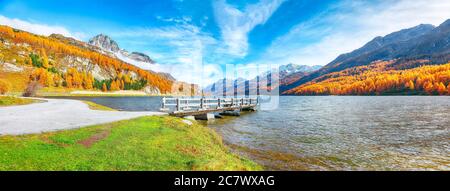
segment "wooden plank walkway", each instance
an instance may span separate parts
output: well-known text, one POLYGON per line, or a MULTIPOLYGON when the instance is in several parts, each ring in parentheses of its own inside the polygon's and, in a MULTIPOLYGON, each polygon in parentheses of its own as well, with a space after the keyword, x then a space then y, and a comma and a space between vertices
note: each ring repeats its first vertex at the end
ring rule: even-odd
POLYGON ((161 111, 169 112, 169 115, 174 116, 180 117, 191 116, 203 115, 203 114, 219 112, 241 110, 255 110, 258 105, 258 98, 254 97, 232 98, 169 98, 163 97, 161 105, 161 111))

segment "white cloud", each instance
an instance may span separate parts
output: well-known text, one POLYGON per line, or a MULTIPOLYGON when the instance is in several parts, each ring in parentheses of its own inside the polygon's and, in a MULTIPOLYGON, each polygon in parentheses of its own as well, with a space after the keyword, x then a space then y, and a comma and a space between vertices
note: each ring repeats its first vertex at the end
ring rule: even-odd
POLYGON ((218 45, 218 41, 209 34, 202 32, 200 28, 194 25, 189 24, 189 18, 183 18, 183 22, 171 19, 166 22, 173 22, 176 24, 167 27, 149 28, 136 28, 111 34, 113 37, 139 39, 150 51, 149 56, 155 59, 158 63, 151 65, 140 63, 132 63, 142 68, 152 70, 158 72, 164 72, 169 73, 178 80, 198 84, 206 84, 214 82, 214 76, 220 69, 219 65, 206 64, 203 60, 204 56, 215 50, 212 46, 218 45))
POLYGON ((262 0, 258 3, 249 5, 243 11, 239 10, 231 5, 226 3, 226 0, 217 0, 214 4, 214 9, 216 21, 217 21, 221 30, 222 37, 223 42, 226 46, 225 51, 230 54, 238 57, 242 57, 246 55, 248 50, 248 33, 254 29, 257 25, 264 24, 284 1, 285 0, 262 0))
POLYGON ((76 39, 80 39, 84 37, 85 36, 81 33, 72 33, 67 29, 61 26, 48 26, 50 25, 32 23, 27 21, 22 20, 13 18, 10 18, 0 15, 0 24, 2 25, 6 25, 14 28, 41 35, 48 36, 52 34, 60 34, 67 37, 72 37, 76 39))
POLYGON ((296 26, 287 34, 275 40, 268 49, 266 55, 271 55, 260 60, 276 62, 281 64, 292 63, 310 65, 324 65, 332 61, 340 54, 349 52, 360 47, 377 36, 384 36, 390 33, 403 29, 413 27, 420 24, 429 24, 438 25, 446 20, 450 18, 450 2, 438 0, 422 0, 420 1, 404 0, 398 1, 381 1, 376 4, 360 1, 345 1, 336 5, 314 18, 306 22, 301 23, 296 26), (314 43, 306 42, 310 39, 317 39, 314 43))

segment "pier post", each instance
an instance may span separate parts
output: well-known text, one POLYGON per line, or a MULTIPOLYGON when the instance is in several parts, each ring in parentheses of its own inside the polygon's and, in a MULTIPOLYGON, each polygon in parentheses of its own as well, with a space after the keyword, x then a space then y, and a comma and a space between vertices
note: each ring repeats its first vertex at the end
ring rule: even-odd
POLYGON ((204 113, 206 114, 197 115, 196 114, 195 119, 202 120, 210 120, 215 119, 215 117, 214 113, 204 113))
POLYGON ((200 109, 202 109, 203 111, 204 107, 204 98, 201 98, 200 101, 200 109))
POLYGON ((164 97, 163 96, 162 101, 161 107, 164 111, 165 110, 165 106, 166 98, 164 97))
POLYGON ((163 97, 161 105, 161 111, 169 112, 169 110, 172 110, 172 106, 175 106, 175 108, 169 115, 176 116, 180 117, 193 115, 197 118, 208 119, 206 120, 213 119, 214 114, 210 112, 221 112, 227 115, 239 116, 239 110, 255 110, 259 102, 259 98, 248 98, 243 97, 223 98, 213 98, 209 99, 204 97, 202 98, 169 98, 163 97))
POLYGON ((195 120, 195 116, 185 116, 184 118, 187 119, 196 121, 195 120))

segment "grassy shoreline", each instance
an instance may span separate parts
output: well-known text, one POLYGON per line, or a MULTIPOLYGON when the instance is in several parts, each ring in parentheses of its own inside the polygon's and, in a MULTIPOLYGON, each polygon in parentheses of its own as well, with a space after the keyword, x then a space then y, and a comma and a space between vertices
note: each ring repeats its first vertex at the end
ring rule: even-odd
POLYGON ((89 101, 83 100, 82 102, 88 105, 88 107, 92 110, 108 111, 118 111, 114 109, 106 106, 102 105, 89 101))
POLYGON ((112 170, 116 171, 129 170, 227 170, 262 170, 261 166, 249 160, 232 153, 223 143, 221 137, 213 130, 196 123, 190 125, 183 123, 183 119, 168 117, 158 117, 146 117, 71 130, 31 135, 13 136, 0 136, 0 170, 74 170, 78 171, 93 170, 112 170))
POLYGON ((16 106, 21 105, 25 105, 29 104, 36 103, 40 102, 40 100, 30 99, 17 97, 11 96, 0 96, 0 107, 16 106))

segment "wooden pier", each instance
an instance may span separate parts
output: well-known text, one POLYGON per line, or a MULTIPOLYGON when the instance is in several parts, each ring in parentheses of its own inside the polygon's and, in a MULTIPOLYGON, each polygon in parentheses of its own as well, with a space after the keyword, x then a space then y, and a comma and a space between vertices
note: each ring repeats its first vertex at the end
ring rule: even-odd
POLYGON ((239 111, 247 110, 252 111, 256 111, 256 107, 258 106, 258 97, 228 98, 169 98, 163 97, 161 105, 161 111, 169 112, 169 115, 179 117, 184 117, 191 116, 203 118, 210 119, 214 113, 219 113, 239 111))

